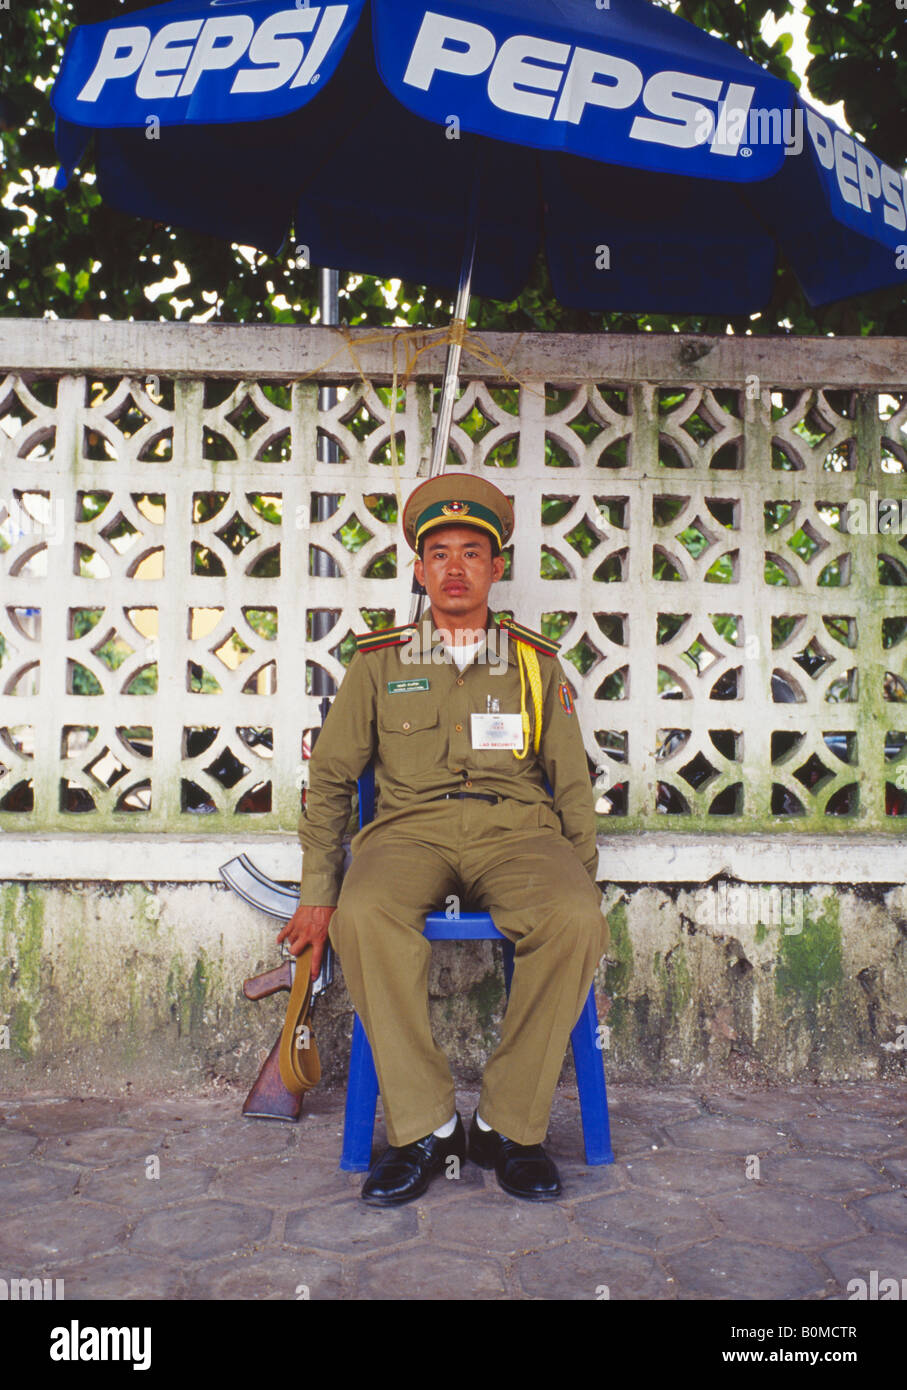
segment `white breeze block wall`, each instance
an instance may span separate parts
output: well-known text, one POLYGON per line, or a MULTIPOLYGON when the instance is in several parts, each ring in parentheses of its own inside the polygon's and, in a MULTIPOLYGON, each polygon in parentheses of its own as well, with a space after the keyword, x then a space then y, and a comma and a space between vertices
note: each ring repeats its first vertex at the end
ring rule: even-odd
MULTIPOLYGON (((509 575, 494 591, 495 606, 556 637, 576 691, 587 745, 600 764, 599 824, 627 879, 659 878, 651 846, 664 848, 665 877, 695 880, 727 862, 720 845, 761 858, 755 876, 839 877, 841 834, 857 847, 847 875, 900 879, 892 857, 907 808, 907 686, 902 665, 907 625, 907 541, 899 524, 907 458, 907 350, 900 340, 481 335, 481 356, 467 351, 452 443, 455 467, 485 475, 513 497, 517 524, 509 575), (892 500, 895 529, 873 534, 873 497, 892 500)), ((142 840, 226 837, 252 848, 261 835, 294 846, 309 731, 320 723, 316 668, 341 681, 351 632, 409 619, 410 553, 398 536, 397 507, 427 467, 432 402, 444 348, 424 352, 397 401, 395 469, 389 442, 395 335, 329 329, 9 321, 0 324, 0 656, 0 855, 24 848, 32 877, 59 873, 59 844, 127 835, 131 857, 110 856, 110 876, 141 878, 142 840), (339 402, 319 410, 319 387, 339 386, 339 402), (337 461, 320 461, 319 438, 334 441, 337 461)), ((192 877, 184 855, 171 877, 192 877)), ((0 877, 15 877, 22 864, 4 863, 0 877)))

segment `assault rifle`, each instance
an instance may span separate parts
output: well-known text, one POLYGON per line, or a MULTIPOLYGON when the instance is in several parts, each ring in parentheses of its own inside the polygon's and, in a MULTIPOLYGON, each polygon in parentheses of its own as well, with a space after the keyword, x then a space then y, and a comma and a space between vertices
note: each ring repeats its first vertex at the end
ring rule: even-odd
MULTIPOLYGON (((288 922, 298 906, 298 890, 285 887, 260 871, 244 853, 220 867, 221 876, 230 888, 246 901, 279 921, 288 922)), ((296 1122, 301 1112, 303 1096, 291 1093, 284 1085, 279 1070, 280 1033, 241 1108, 243 1116, 275 1119, 296 1122)), ((243 991, 246 998, 255 1001, 292 988, 296 959, 286 950, 282 963, 260 975, 244 980, 243 991)), ((327 941, 320 972, 313 986, 312 1000, 321 994, 333 982, 334 956, 332 946, 327 941)))
MULTIPOLYGON (((258 870, 246 855, 242 854, 220 867, 221 876, 230 888, 246 901, 284 923, 290 920, 298 905, 298 891, 285 887, 258 870)), ((280 1033, 241 1108, 243 1116, 296 1122, 301 1112, 303 1096, 290 1092, 283 1083, 279 1072, 280 1033)), ((295 957, 283 946, 282 952, 284 959, 279 966, 244 981, 243 992, 247 999, 257 1000, 292 988, 296 963, 295 957)), ((312 990, 312 1003, 333 981, 334 955, 330 942, 326 942, 321 968, 312 990)), ((323 724, 330 706, 330 700, 325 696, 320 707, 323 724)), ((313 730, 313 741, 321 730, 313 730)))

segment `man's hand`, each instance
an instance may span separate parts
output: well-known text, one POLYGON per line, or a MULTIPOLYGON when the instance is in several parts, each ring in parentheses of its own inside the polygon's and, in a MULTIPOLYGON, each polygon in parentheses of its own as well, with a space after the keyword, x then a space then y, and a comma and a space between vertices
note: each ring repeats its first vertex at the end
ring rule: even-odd
POLYGON ((300 906, 286 925, 277 936, 277 945, 286 940, 291 953, 297 957, 309 944, 313 946, 311 970, 311 979, 315 979, 319 973, 331 918, 336 910, 336 906, 300 906))

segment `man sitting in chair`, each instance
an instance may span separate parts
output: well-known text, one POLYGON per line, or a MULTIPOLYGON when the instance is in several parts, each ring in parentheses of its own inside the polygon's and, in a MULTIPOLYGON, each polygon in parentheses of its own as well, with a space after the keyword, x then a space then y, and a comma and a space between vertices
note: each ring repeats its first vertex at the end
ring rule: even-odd
POLYGON ((514 973, 499 1044, 486 1067, 468 1142, 469 1159, 495 1172, 504 1191, 533 1201, 554 1198, 562 1191, 558 1171, 542 1146, 566 1047, 609 937, 595 880, 597 861, 593 791, 571 692, 555 654, 558 645, 510 620, 492 621, 487 595, 506 567, 502 552, 514 529, 512 504, 495 486, 473 475, 445 474, 417 486, 404 509, 403 527, 431 607, 420 623, 364 634, 316 742, 299 834, 304 852, 299 909, 278 936, 296 956, 311 943, 314 978, 329 935, 373 1051, 390 1146, 371 1168, 360 1193, 372 1205, 395 1205, 419 1197, 453 1154, 463 1161, 468 1149, 447 1060, 432 1038, 427 1007, 431 945, 423 938, 424 918, 454 894, 473 910, 489 911, 498 930, 515 942, 514 973), (353 838, 351 867, 342 879, 343 839, 357 777, 374 759, 378 815, 353 838))

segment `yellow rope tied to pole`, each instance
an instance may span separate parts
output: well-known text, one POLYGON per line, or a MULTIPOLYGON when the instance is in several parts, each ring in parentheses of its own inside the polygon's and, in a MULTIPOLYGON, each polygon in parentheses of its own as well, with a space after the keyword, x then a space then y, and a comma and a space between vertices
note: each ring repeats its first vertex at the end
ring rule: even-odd
POLYGON ((526 704, 526 682, 528 678, 532 700, 534 717, 534 730, 533 749, 538 754, 542 728, 542 680, 537 655, 533 649, 521 642, 517 642, 517 658, 520 675, 521 695, 521 711, 524 745, 521 751, 513 750, 515 758, 524 759, 529 751, 530 733, 530 719, 526 704))
MULTIPOLYGON (((386 329, 359 335, 355 340, 345 326, 332 326, 334 331, 343 339, 341 346, 316 368, 300 375, 299 380, 304 381, 324 371, 337 358, 347 351, 366 390, 372 388, 355 350, 360 347, 392 341, 392 382, 390 391, 388 441, 393 481, 399 516, 403 511, 397 434, 398 392, 405 391, 414 367, 424 353, 451 343, 455 344, 508 381, 517 383, 517 379, 503 360, 467 329, 466 319, 454 317, 448 325, 432 329, 419 328, 390 330, 386 329), (404 356, 402 371, 399 355, 402 349, 404 356)), ((547 397, 547 392, 523 382, 522 390, 547 397)))
POLYGON ((402 385, 406 385, 415 365, 424 353, 453 342, 460 345, 468 353, 509 381, 516 381, 515 376, 500 356, 485 346, 483 341, 468 330, 464 319, 453 318, 449 324, 435 328, 384 329, 361 333, 355 339, 344 326, 332 326, 332 330, 343 339, 341 346, 316 368, 299 376, 298 380, 305 380, 321 372, 346 351, 351 357, 364 385, 369 384, 358 357, 356 348, 391 341, 394 358, 394 374, 400 376, 397 352, 404 349, 402 385))
MULTIPOLYGON (((453 318, 448 325, 432 329, 419 328, 390 330, 386 329, 361 334, 355 339, 344 326, 334 326, 333 331, 343 339, 341 346, 316 368, 299 376, 298 380, 304 381, 320 373, 345 352, 349 354, 366 390, 371 384, 363 369, 356 348, 390 341, 392 348, 392 378, 389 429, 389 449, 399 510, 403 512, 400 492, 396 418, 398 391, 407 387, 413 369, 423 354, 450 343, 457 344, 467 353, 508 381, 516 383, 516 377, 499 355, 485 346, 484 342, 469 331, 464 319, 453 318)), ((546 394, 524 382, 522 389, 533 394, 546 394)))

